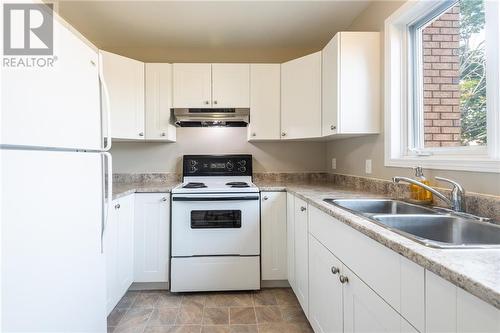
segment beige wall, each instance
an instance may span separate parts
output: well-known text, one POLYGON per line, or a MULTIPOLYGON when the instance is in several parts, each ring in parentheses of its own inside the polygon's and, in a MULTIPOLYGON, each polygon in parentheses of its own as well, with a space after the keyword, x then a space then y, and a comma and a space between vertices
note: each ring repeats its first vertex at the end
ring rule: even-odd
MULTIPOLYGON (((351 139, 347 139, 329 142, 326 149, 327 150, 326 167, 329 172, 332 172, 386 179, 390 179, 393 175, 402 175, 411 176, 413 173, 411 169, 405 168, 384 167, 384 136, 382 134, 351 139), (371 175, 365 174, 365 159, 372 159, 372 167, 373 171, 371 175), (331 159, 336 157, 337 163, 337 170, 331 170, 331 159)), ((426 170, 425 173, 428 178, 436 176, 448 177, 460 181, 468 191, 500 195, 500 174, 490 173, 466 172, 435 170, 426 170)), ((385 19, 397 9, 401 6, 403 2, 389 1, 377 1, 372 4, 362 13, 353 22, 349 29, 355 31, 379 31, 383 32, 385 19)), ((381 110, 383 110, 384 100, 382 95, 381 104, 381 110)), ((381 124, 384 124, 382 114, 381 124)), ((382 69, 384 59, 382 55, 382 65, 382 69)), ((382 54, 384 50, 382 46, 381 50, 382 54)), ((384 81, 382 76, 382 87, 384 81)), ((381 41, 383 44, 383 36, 381 41)))
POLYGON ((245 153, 254 155, 254 171, 261 172, 324 172, 326 154, 325 149, 326 144, 321 142, 273 142, 251 143, 247 142, 247 128, 177 128, 177 143, 157 143, 113 142, 113 147, 111 151, 113 158, 113 168, 115 173, 170 172, 180 172, 182 154, 218 154, 245 153))

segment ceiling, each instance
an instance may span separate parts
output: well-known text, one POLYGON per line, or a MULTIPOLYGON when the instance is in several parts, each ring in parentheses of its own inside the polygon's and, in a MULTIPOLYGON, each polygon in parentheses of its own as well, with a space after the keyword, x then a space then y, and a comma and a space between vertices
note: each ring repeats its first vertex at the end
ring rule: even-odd
POLYGON ((336 32, 347 28, 356 16, 360 14, 368 5, 370 1, 352 1, 155 1, 59 1, 59 13, 90 40, 100 48, 144 61, 173 62, 221 62, 225 61, 238 62, 280 62, 321 49, 336 32))

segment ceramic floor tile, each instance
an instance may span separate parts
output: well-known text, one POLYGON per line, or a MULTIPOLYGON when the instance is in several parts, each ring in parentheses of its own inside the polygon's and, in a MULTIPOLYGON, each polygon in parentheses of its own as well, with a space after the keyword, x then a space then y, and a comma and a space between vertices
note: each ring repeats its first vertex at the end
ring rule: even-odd
POLYGON ((128 310, 127 308, 120 308, 116 307, 110 314, 107 318, 107 325, 113 327, 111 326, 116 326, 118 325, 120 321, 128 310))
POLYGON ((229 323, 229 308, 219 307, 211 308, 206 307, 204 308, 203 321, 203 325, 228 325, 229 323))
POLYGON ((255 310, 258 324, 271 323, 275 323, 282 322, 283 320, 281 312, 279 307, 277 306, 263 306, 261 307, 255 307, 255 310))
POLYGON ((151 292, 147 291, 149 292, 140 292, 135 299, 132 305, 133 308, 153 308, 156 306, 159 299, 161 293, 157 292, 151 292))
POLYGON ((164 293, 159 295, 159 298, 157 303, 157 307, 176 307, 176 308, 180 307, 180 306, 182 302, 183 296, 166 292, 164 293))
POLYGON ((166 326, 175 324, 179 309, 177 308, 158 307, 154 308, 149 319, 147 326, 166 326))
POLYGON ((258 333, 258 330, 257 325, 230 325, 230 333, 258 333))
POLYGON ((291 288, 275 288, 277 289, 273 289, 273 292, 277 301, 278 305, 299 305, 299 303, 291 288))
POLYGON ((248 306, 253 306, 253 301, 251 293, 216 293, 214 294, 208 294, 206 302, 206 306, 211 307, 218 307, 220 306, 225 307, 248 306))
POLYGON ((288 322, 299 323, 303 323, 307 322, 307 319, 305 315, 300 306, 280 306, 280 310, 282 314, 284 321, 288 322))
POLYGON ((202 328, 201 333, 230 333, 230 329, 228 325, 212 325, 210 326, 202 326, 202 328))
POLYGON ((273 289, 263 289, 265 290, 258 291, 253 294, 254 302, 255 306, 268 305, 277 305, 277 301, 273 289))
POLYGON ((190 303, 192 304, 182 305, 179 310, 176 322, 176 325, 198 324, 197 325, 201 324, 203 316, 203 306, 195 303, 190 303))
POLYGON ((256 318, 255 311, 254 307, 231 307, 230 310, 230 324, 255 324, 256 322, 256 318))
POLYGON ((118 303, 116 306, 116 308, 130 308, 135 300, 139 292, 131 291, 130 291, 126 293, 118 303))

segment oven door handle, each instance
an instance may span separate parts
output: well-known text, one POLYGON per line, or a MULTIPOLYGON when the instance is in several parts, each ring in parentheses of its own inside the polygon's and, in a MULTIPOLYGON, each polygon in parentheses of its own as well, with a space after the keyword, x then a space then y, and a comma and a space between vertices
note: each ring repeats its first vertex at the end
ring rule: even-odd
POLYGON ((220 197, 178 197, 174 196, 173 198, 172 196, 172 201, 241 201, 254 200, 258 200, 261 198, 258 196, 248 196, 220 197))

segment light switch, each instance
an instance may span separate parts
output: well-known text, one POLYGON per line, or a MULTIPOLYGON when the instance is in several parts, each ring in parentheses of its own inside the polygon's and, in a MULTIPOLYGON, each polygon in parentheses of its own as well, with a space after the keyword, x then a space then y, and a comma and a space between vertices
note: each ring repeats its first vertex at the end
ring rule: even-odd
POLYGON ((372 161, 371 159, 367 159, 365 162, 365 170, 366 174, 371 174, 372 172, 372 161))
POLYGON ((336 158, 332 158, 331 163, 331 167, 332 169, 336 169, 336 158))

